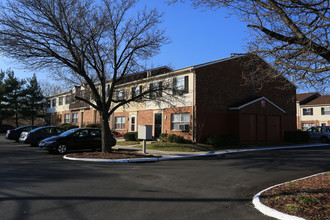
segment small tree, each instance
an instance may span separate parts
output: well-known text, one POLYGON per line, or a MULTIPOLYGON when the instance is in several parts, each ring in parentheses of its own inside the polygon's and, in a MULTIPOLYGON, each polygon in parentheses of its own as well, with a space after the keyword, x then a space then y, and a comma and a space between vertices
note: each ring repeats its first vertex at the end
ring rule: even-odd
POLYGON ((18 120, 21 112, 22 112, 22 100, 24 96, 25 98, 25 92, 24 88, 25 82, 24 80, 19 80, 18 78, 14 76, 14 72, 10 70, 6 70, 6 77, 4 81, 6 86, 6 92, 5 96, 8 103, 8 108, 7 108, 12 114, 15 118, 15 122, 17 127, 19 126, 18 120))
POLYGON ((44 115, 42 114, 45 107, 44 97, 42 93, 40 85, 37 80, 35 73, 31 78, 27 79, 27 85, 25 91, 24 91, 26 95, 25 96, 23 100, 22 98, 22 110, 21 112, 23 116, 28 117, 31 119, 31 124, 34 125, 35 119, 38 117, 43 117, 44 115))

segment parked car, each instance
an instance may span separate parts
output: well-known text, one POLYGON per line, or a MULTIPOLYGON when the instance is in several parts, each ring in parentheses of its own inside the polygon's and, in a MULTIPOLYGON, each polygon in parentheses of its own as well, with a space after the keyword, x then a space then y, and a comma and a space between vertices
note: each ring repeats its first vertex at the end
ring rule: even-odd
POLYGON ((113 131, 112 133, 115 138, 122 137, 123 137, 123 134, 116 131, 113 131))
POLYGON ((30 131, 22 132, 20 136, 19 140, 21 143, 30 144, 33 146, 38 146, 40 141, 46 138, 59 135, 65 131, 65 129, 59 127, 51 126, 47 126, 43 127, 39 127, 34 129, 30 131))
POLYGON ((10 125, 6 124, 1 124, 0 127, 0 133, 6 133, 8 129, 9 130, 14 129, 14 127, 10 125))
POLYGON ((307 130, 307 131, 309 135, 311 140, 315 140, 320 141, 323 143, 328 143, 330 139, 330 126, 318 126, 316 127, 312 127, 308 129, 307 130))
POLYGON ((31 131, 31 130, 36 128, 39 126, 21 126, 23 127, 19 127, 15 129, 7 130, 7 132, 5 138, 10 140, 14 140, 18 142, 19 140, 20 134, 25 131, 31 131))
MULTIPOLYGON (((63 154, 70 150, 89 149, 97 150, 101 148, 101 129, 85 128, 75 128, 77 129, 72 129, 65 132, 57 136, 50 137, 43 140, 39 143, 39 147, 44 147, 50 152, 54 152, 58 153, 63 154)), ((111 146, 116 145, 116 139, 111 135, 111 146)))

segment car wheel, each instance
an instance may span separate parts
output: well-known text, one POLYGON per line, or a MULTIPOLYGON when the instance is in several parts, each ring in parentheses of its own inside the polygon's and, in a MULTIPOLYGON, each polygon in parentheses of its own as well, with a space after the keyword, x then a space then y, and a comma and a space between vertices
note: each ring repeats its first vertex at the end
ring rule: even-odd
POLYGON ((61 154, 63 154, 67 152, 67 146, 64 144, 60 144, 57 148, 57 152, 61 154))
POLYGON ((328 138, 326 136, 322 136, 324 137, 321 137, 321 142, 324 143, 328 143, 328 138))

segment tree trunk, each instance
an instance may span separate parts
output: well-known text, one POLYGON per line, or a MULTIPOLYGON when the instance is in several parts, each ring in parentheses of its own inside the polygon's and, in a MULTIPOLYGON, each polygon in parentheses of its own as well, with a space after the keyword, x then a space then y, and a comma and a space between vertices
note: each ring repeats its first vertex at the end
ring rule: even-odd
POLYGON ((102 133, 102 141, 101 139, 102 147, 102 152, 106 153, 106 152, 110 153, 112 149, 111 148, 111 132, 108 120, 109 116, 105 113, 100 112, 100 116, 102 133))

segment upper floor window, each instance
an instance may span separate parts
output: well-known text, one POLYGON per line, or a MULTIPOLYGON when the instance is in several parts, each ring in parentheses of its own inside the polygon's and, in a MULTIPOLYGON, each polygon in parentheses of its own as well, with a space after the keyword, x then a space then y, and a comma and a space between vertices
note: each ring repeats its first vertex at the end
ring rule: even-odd
POLYGON ((303 115, 313 115, 313 108, 303 108, 303 115))
POLYGON ((81 92, 81 97, 84 98, 85 98, 86 94, 86 91, 85 90, 81 90, 80 94, 81 92))
POLYGON ((321 110, 321 114, 324 115, 330 115, 330 107, 322 107, 321 110))
POLYGON ((135 86, 137 87, 133 87, 132 90, 132 98, 136 97, 137 96, 141 95, 142 91, 142 86, 135 86))
POLYGON ((65 96, 65 104, 69 104, 70 102, 70 95, 66 95, 68 96, 65 96))
POLYGON ((56 105, 56 98, 52 99, 52 107, 55 107, 56 105))
POLYGON ((173 95, 179 94, 177 95, 183 95, 184 93, 188 93, 189 91, 188 85, 189 81, 189 77, 187 76, 183 76, 185 77, 179 77, 173 78, 173 95))
POLYGON ((162 82, 156 82, 154 83, 150 83, 149 86, 150 92, 149 94, 150 98, 161 97, 162 95, 162 82))
POLYGON ((63 97, 59 97, 59 105, 63 105, 63 97))
POLYGON ((124 100, 125 98, 125 91, 123 90, 118 90, 116 93, 116 100, 124 100))
POLYGON ((51 100, 47 100, 46 103, 47 108, 50 108, 51 106, 51 100))

